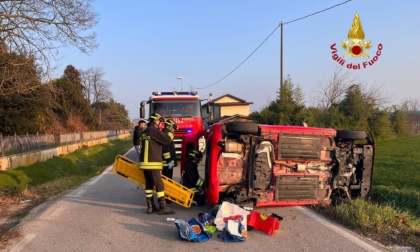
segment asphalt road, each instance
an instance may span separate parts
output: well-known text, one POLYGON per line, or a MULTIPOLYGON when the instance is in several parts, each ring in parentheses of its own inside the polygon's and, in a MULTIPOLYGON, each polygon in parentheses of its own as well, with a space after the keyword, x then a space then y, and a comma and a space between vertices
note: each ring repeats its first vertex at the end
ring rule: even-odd
MULTIPOLYGON (((280 229, 271 236, 260 231, 249 231, 247 240, 242 243, 226 243, 221 239, 217 238, 217 231, 208 242, 200 243, 187 242, 179 240, 177 228, 173 222, 166 221, 167 217, 181 218, 187 221, 201 213, 210 211, 210 206, 192 206, 188 209, 175 204, 170 205, 177 213, 171 216, 150 215, 146 214, 144 190, 126 179, 113 173, 110 165, 104 173, 96 177, 64 196, 41 205, 33 210, 19 227, 21 236, 11 240, 8 247, 4 251, 55 251, 172 251, 228 251, 232 252, 241 251, 350 251, 388 251, 385 247, 360 236, 322 217, 305 207, 258 208, 254 210, 266 214, 276 213, 284 218, 280 225, 280 229)), ((174 179, 179 180, 179 169, 175 168, 174 179)), ((134 160, 134 151, 132 150, 126 156, 134 160)), ((201 173, 204 167, 200 166, 201 173)))

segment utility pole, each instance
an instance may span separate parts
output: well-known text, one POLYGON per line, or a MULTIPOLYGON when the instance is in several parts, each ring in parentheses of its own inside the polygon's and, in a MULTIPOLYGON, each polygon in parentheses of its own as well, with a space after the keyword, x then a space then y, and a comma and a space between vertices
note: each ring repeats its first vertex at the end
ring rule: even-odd
POLYGON ((279 96, 282 89, 283 83, 283 23, 281 20, 280 25, 280 58, 280 87, 279 96))

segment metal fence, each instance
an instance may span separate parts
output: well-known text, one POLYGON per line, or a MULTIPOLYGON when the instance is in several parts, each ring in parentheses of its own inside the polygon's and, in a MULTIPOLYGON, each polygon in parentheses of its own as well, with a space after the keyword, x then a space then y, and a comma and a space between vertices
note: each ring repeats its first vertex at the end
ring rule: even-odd
POLYGON ((125 130, 101 131, 87 132, 77 133, 55 134, 47 134, 25 135, 20 136, 16 135, 12 136, 2 136, 0 133, 0 156, 6 156, 34 151, 44 150, 70 144, 82 143, 83 142, 105 138, 108 138, 124 134, 129 134, 131 131, 123 129, 125 130))

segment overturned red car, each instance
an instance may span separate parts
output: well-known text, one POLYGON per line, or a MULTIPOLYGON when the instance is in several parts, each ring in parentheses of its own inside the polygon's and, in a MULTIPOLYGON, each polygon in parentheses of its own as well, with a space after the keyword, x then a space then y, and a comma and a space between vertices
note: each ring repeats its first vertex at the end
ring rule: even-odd
POLYGON ((373 138, 368 136, 364 131, 336 130, 335 129, 294 126, 260 125, 253 122, 235 121, 212 124, 206 134, 205 187, 207 199, 210 205, 215 205, 227 200, 239 205, 246 205, 255 207, 272 206, 290 206, 316 204, 329 204, 338 202, 344 199, 365 198, 370 191, 374 159, 374 145, 373 138))

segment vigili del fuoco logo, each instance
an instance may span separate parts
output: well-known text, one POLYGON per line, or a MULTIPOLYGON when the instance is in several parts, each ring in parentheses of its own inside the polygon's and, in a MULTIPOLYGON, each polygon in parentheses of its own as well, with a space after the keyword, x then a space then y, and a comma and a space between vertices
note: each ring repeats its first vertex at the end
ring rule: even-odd
POLYGON ((371 59, 368 53, 372 52, 368 50, 372 48, 371 40, 365 40, 365 34, 363 30, 361 21, 358 13, 356 12, 352 25, 348 33, 348 37, 349 41, 342 41, 341 46, 346 52, 343 56, 339 56, 337 53, 336 43, 331 45, 332 55, 332 59, 342 66, 346 65, 347 68, 355 70, 366 68, 373 65, 379 59, 383 47, 382 44, 378 44, 376 53, 371 59), (362 57, 366 59, 363 63, 346 63, 346 60, 351 56, 357 58, 362 57))

